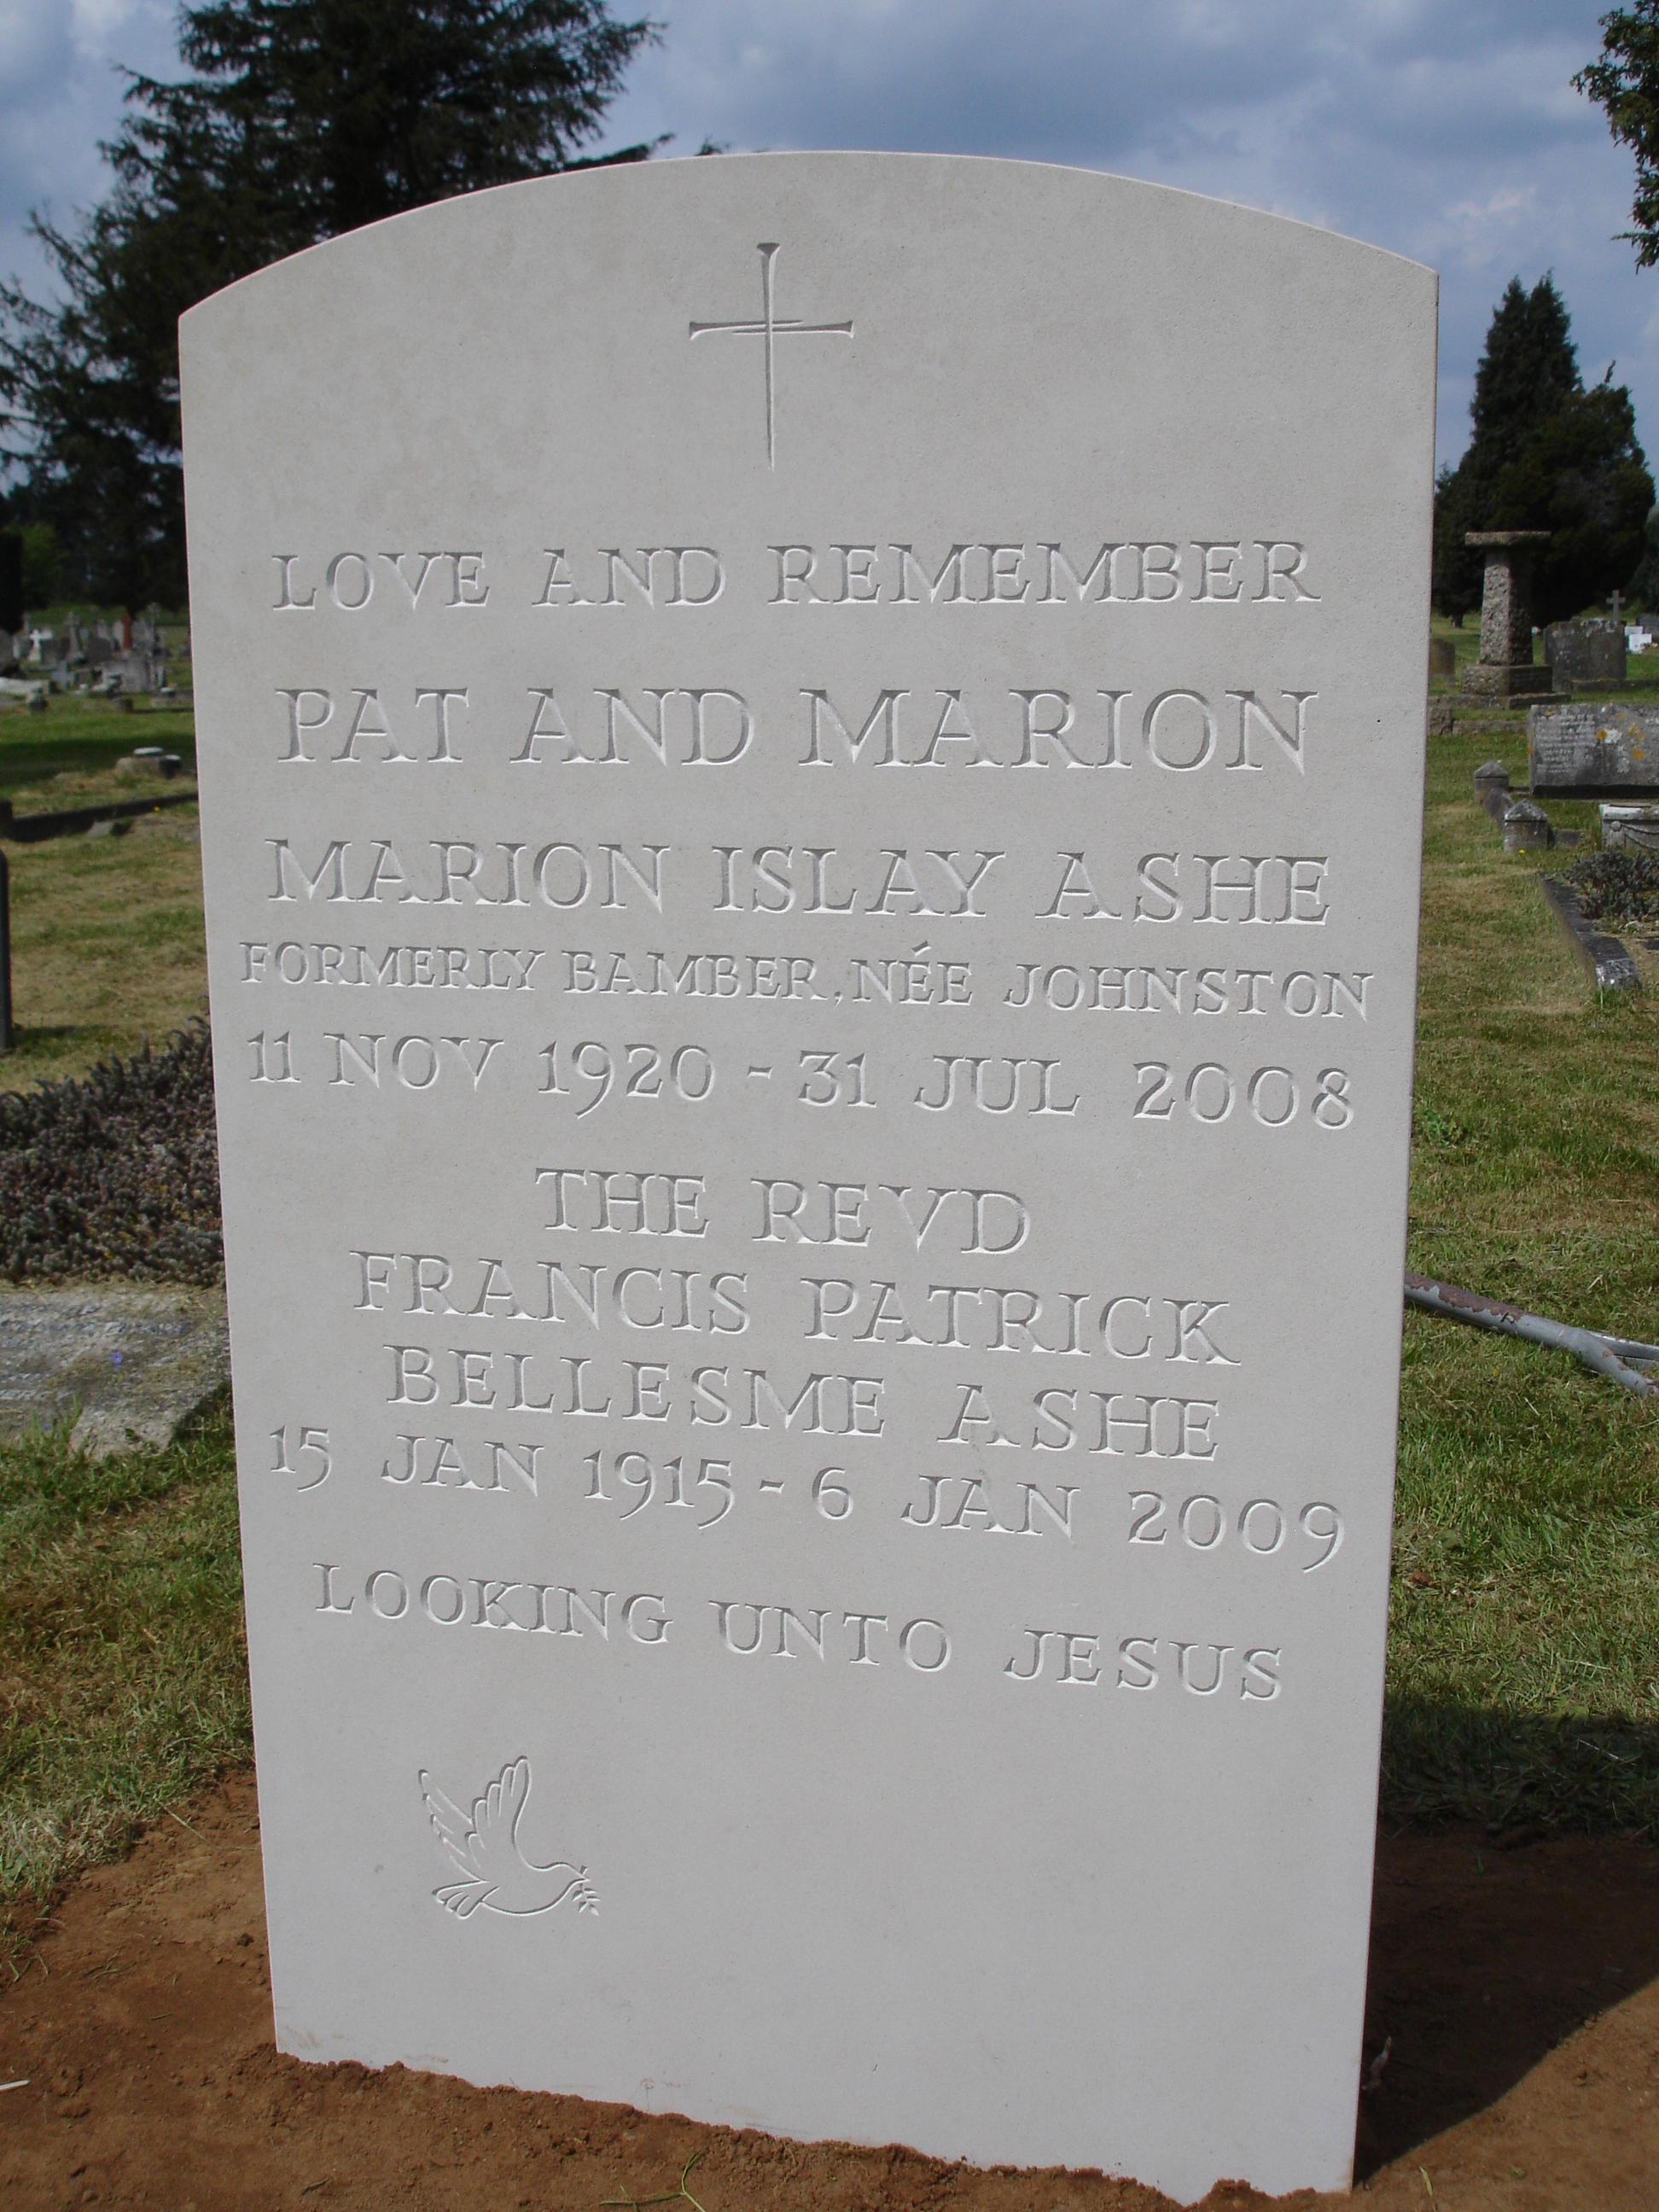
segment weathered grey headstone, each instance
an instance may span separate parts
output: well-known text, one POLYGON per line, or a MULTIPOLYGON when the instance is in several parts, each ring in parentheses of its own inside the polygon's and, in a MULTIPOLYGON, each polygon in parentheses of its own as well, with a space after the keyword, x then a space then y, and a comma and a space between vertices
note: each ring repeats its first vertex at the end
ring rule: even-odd
POLYGON ((1554 793, 1580 799, 1659 798, 1659 708, 1603 702, 1532 708, 1528 715, 1529 777, 1534 793, 1554 793))
POLYGON ((1548 531, 1467 532, 1465 542, 1486 553, 1479 659, 1462 671, 1462 689, 1502 702, 1549 691, 1553 685, 1551 670, 1534 664, 1531 610, 1531 562, 1535 547, 1548 540, 1548 531))
POLYGON ((1277 2191, 1348 2177, 1359 2070, 1389 1571, 1410 1100, 1433 443, 1433 274, 1323 231, 1097 174, 983 161, 817 155, 654 164, 531 183, 425 210, 265 270, 185 317, 183 369, 204 862, 252 1678, 277 2039, 306 2057, 410 2065, 989 2161, 1104 2165, 1193 2197, 1227 2174, 1277 2191))
POLYGON ((1541 651, 1558 688, 1583 684, 1623 683, 1626 673, 1626 642, 1623 624, 1614 620, 1584 618, 1550 624, 1543 630, 1541 651))

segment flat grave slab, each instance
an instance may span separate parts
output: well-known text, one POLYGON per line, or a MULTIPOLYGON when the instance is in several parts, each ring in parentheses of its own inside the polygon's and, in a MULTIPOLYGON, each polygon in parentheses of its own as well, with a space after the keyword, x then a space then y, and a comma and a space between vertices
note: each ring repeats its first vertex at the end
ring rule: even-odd
POLYGON ((1102 175, 991 161, 814 155, 653 164, 478 194, 331 243, 230 289, 185 319, 185 407, 203 836, 249 1626, 276 2034, 283 2050, 675 2107, 709 2119, 1012 2163, 1100 2165, 1195 2197, 1223 2174, 1278 2191, 1348 2177, 1358 2086, 1388 1589, 1414 993, 1437 308, 1431 272, 1319 230, 1102 175))
POLYGON ((142 1444, 161 1449, 172 1441, 179 1426, 229 1376, 228 1341, 223 1292, 196 1290, 95 1285, 32 1289, 0 1287, 0 1437, 14 1439, 32 1427, 50 1428, 73 1413, 78 1415, 70 1441, 96 1459, 142 1444))

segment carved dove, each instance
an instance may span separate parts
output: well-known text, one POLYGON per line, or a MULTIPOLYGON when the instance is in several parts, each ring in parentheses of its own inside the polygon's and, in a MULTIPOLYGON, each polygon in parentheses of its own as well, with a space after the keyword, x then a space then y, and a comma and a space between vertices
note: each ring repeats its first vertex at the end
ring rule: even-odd
POLYGON ((470 1814, 452 1802, 422 1770, 419 1778, 432 1826, 460 1880, 434 1890, 434 1898, 446 1910, 465 1920, 480 1908, 519 1917, 544 1913, 574 1897, 579 1912, 597 1911, 598 1895, 587 1880, 586 1868, 559 1860, 544 1867, 528 1861, 518 1842, 518 1829, 532 1784, 529 1760, 522 1757, 508 1764, 473 1803, 470 1814))

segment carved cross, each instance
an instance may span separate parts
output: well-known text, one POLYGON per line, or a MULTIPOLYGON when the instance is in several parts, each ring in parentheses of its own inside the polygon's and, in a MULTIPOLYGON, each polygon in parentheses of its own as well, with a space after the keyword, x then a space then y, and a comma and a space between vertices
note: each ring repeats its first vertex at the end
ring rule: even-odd
POLYGON ((780 246, 777 242, 761 241, 758 247, 763 264, 763 319, 757 321, 690 323, 690 338, 713 334, 755 335, 763 337, 767 448, 769 468, 775 468, 775 341, 781 336, 854 336, 852 320, 814 325, 795 319, 778 319, 774 311, 774 270, 780 246))

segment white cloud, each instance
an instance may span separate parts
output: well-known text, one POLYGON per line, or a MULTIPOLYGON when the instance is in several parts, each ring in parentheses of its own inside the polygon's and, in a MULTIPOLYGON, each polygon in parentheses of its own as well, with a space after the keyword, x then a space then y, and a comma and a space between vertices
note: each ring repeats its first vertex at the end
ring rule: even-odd
POLYGON ((1536 186, 1504 185, 1495 191, 1481 204, 1473 201, 1458 202, 1447 211, 1450 217, 1461 219, 1472 225, 1532 215, 1536 205, 1536 186))
POLYGON ((136 15, 155 15, 158 11, 143 4, 143 0, 70 0, 75 41, 82 54, 100 58, 106 55, 136 15))

